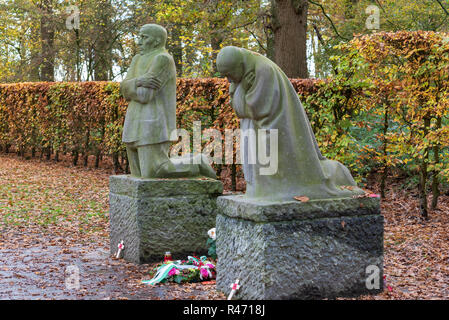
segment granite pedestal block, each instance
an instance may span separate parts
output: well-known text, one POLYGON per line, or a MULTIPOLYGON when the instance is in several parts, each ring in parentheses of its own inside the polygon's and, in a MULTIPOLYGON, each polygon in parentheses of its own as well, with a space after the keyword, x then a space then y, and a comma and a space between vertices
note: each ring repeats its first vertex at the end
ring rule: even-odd
POLYGON ((126 175, 110 176, 110 246, 111 254, 116 254, 118 245, 123 239, 125 247, 122 255, 125 260, 139 264, 162 260, 166 251, 170 251, 174 259, 184 259, 194 253, 200 255, 207 253, 206 242, 208 237, 207 231, 215 226, 217 208, 215 199, 222 194, 223 188, 221 181, 206 178, 190 179, 144 179, 134 178, 126 175))
POLYGON ((383 217, 380 213, 380 199, 374 198, 342 199, 276 203, 250 201, 242 196, 227 196, 218 198, 219 213, 217 217, 217 289, 229 295, 230 285, 239 278, 241 286, 235 297, 239 299, 251 300, 256 299, 315 299, 356 296, 363 294, 375 294, 383 290, 383 217))

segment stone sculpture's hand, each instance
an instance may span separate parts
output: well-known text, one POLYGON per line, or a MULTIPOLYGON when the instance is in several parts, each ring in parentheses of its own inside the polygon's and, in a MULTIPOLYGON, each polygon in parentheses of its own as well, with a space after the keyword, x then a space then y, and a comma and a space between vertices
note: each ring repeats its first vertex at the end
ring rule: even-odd
POLYGON ((245 91, 248 91, 253 85, 255 81, 255 73, 253 70, 246 75, 242 81, 242 86, 245 91))
POLYGON ((147 78, 143 77, 137 79, 136 84, 137 87, 142 87, 157 90, 161 88, 162 82, 158 79, 153 77, 151 78, 147 78))

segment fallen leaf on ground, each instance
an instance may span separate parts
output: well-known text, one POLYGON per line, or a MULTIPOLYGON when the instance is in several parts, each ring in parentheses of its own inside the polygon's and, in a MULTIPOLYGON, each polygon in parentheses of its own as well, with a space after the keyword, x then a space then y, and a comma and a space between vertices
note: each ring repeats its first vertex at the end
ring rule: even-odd
POLYGON ((297 196, 293 198, 296 200, 302 202, 308 202, 310 199, 308 197, 304 196, 297 196))

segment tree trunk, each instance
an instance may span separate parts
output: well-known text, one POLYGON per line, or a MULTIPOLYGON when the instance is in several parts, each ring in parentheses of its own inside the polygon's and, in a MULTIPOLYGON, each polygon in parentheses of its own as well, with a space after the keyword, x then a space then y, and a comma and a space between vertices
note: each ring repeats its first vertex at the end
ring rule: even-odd
MULTIPOLYGON (((39 49, 38 47, 32 47, 34 48, 30 48, 30 69, 29 80, 33 82, 37 82, 40 80, 39 69, 41 59, 39 49)), ((39 43, 39 36, 40 38, 39 31, 39 23, 37 23, 37 28, 32 27, 32 33, 31 37, 33 44, 35 43, 39 43)))
POLYGON ((55 35, 54 26, 52 23, 53 8, 52 4, 52 0, 42 0, 39 6, 42 11, 41 21, 40 25, 41 41, 41 56, 42 60, 41 71, 41 81, 54 82, 54 68, 55 56, 54 41, 55 35))
POLYGON ((97 37, 94 44, 94 81, 106 81, 110 80, 109 70, 110 70, 112 63, 112 49, 110 42, 113 36, 110 29, 111 19, 111 5, 109 0, 96 0, 100 3, 96 6, 98 20, 96 24, 97 37))
POLYGON ((232 191, 236 191, 237 187, 237 167, 235 163, 233 164, 231 164, 231 187, 232 191))
MULTIPOLYGON (((427 163, 429 155, 429 148, 426 148, 420 167, 420 181, 419 185, 420 197, 420 207, 421 215, 424 219, 428 220, 428 210, 427 193, 428 165, 427 163)), ((428 134, 431 120, 427 115, 424 119, 424 138, 428 134)))
POLYGON ((51 147, 47 147, 46 150, 46 159, 47 161, 51 160, 52 150, 52 148, 51 147))
POLYGON ((84 152, 83 156, 84 160, 84 166, 87 167, 88 165, 89 150, 90 142, 90 129, 88 129, 86 133, 84 148, 84 152))
POLYGON ((306 44, 307 38, 307 26, 308 4, 308 0, 272 0, 272 13, 273 19, 272 23, 274 35, 274 60, 289 78, 308 78, 307 59, 307 48, 306 44))
MULTIPOLYGON (((211 76, 215 77, 218 72, 216 62, 217 57, 219 52, 221 48, 221 45, 223 41, 223 36, 221 31, 217 30, 216 32, 212 32, 211 37, 212 58, 213 72, 211 76)), ((216 27, 216 24, 213 29, 214 31, 216 27)))
MULTIPOLYGON (((432 198, 431 209, 434 210, 437 208, 438 203, 438 199, 440 195, 439 182, 439 178, 438 176, 439 172, 438 168, 433 171, 432 184, 432 198)), ((436 168, 440 162, 440 148, 438 144, 433 145, 434 160, 434 164, 436 168)), ((436 127, 437 130, 441 128, 442 124, 442 118, 438 116, 437 120, 436 127)))
MULTIPOLYGON (((100 163, 102 156, 102 151, 101 144, 99 144, 95 147, 97 147, 96 156, 95 164, 95 168, 99 168, 100 163)), ((101 134, 101 141, 104 141, 105 133, 105 126, 104 121, 101 121, 102 125, 101 134)))
POLYGON ((73 150, 72 153, 72 162, 73 166, 77 166, 79 157, 79 153, 78 150, 73 150))
POLYGON ((76 81, 81 81, 82 63, 81 64, 80 49, 80 45, 81 47, 80 41, 79 30, 75 29, 76 49, 76 81))
POLYGON ((114 173, 118 173, 123 170, 120 164, 119 158, 119 154, 118 152, 114 152, 112 156, 113 157, 114 173))
POLYGON ((384 156, 383 170, 380 187, 381 193, 381 198, 384 199, 386 198, 385 192, 386 182, 388 174, 387 157, 387 151, 388 141, 387 136, 389 124, 388 119, 388 110, 386 106, 387 101, 384 101, 385 111, 384 119, 383 138, 383 158, 384 156))
POLYGON ((180 37, 181 35, 181 29, 180 31, 181 26, 177 25, 175 25, 170 31, 169 29, 170 35, 170 40, 168 44, 168 48, 171 53, 173 56, 175 63, 176 69, 176 73, 178 78, 182 77, 183 67, 183 55, 182 42, 180 37))
POLYGON ((125 153, 125 174, 130 174, 130 172, 129 161, 127 156, 125 153))

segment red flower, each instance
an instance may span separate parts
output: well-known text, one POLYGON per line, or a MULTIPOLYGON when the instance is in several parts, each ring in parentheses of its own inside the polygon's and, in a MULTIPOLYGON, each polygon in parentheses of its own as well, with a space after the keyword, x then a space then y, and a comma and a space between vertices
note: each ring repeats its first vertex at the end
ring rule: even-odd
POLYGON ((386 275, 383 276, 384 283, 384 287, 387 287, 387 289, 390 293, 391 292, 393 291, 392 287, 388 285, 386 279, 386 275))

